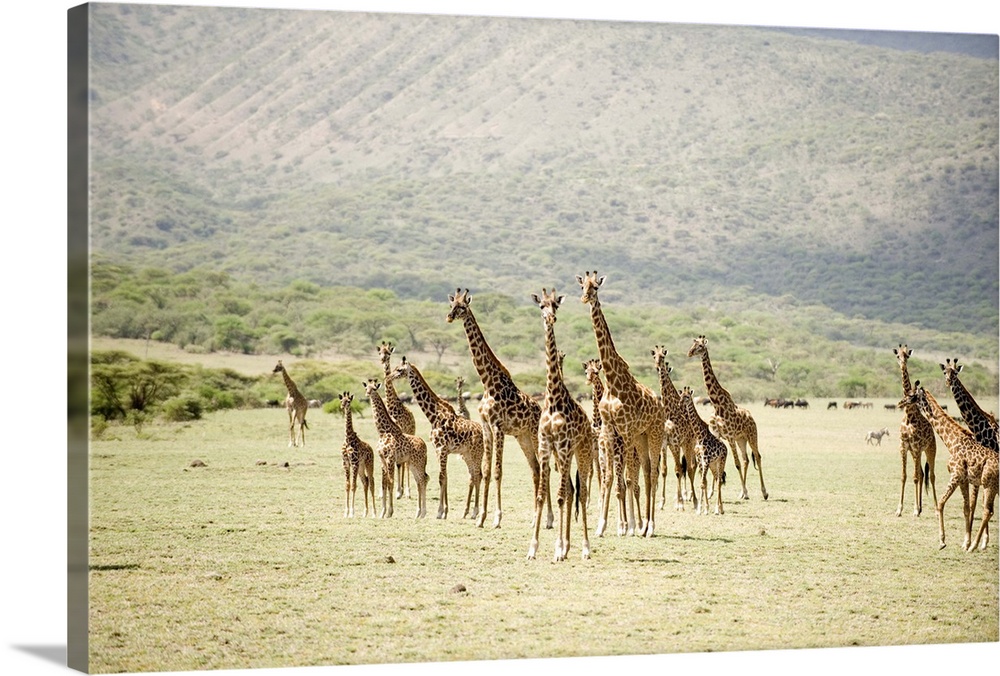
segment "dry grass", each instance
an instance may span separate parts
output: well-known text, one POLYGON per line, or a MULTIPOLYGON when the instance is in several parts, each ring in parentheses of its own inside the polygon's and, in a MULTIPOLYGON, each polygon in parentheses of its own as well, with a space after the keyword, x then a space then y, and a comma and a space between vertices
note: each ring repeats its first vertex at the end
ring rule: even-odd
MULTIPOLYGON (((323 414, 312 417, 306 449, 287 449, 285 412, 278 410, 224 411, 196 424, 147 426, 139 439, 131 428, 114 428, 91 448, 91 670, 95 672, 199 669, 719 651, 862 645, 985 642, 998 641, 998 524, 987 552, 961 552, 961 499, 953 496, 945 512, 950 546, 939 552, 934 510, 912 517, 912 484, 908 485, 904 516, 894 516, 899 494, 898 416, 877 399, 872 410, 827 412, 823 401, 807 411, 751 408, 759 424, 769 501, 761 501, 755 470, 750 471, 750 501, 736 501, 738 479, 730 457, 724 517, 661 510, 654 539, 591 537, 592 559, 580 561, 577 523, 569 561, 552 564, 553 531, 543 531, 538 561, 525 560, 531 522, 529 478, 521 451, 511 439, 505 446, 504 520, 502 529, 480 529, 460 517, 466 471, 458 457, 449 461, 452 513, 448 520, 413 520, 416 499, 403 499, 392 519, 343 519, 344 485, 339 453, 343 419, 323 414), (879 447, 865 446, 865 432, 887 426, 892 433, 879 447), (195 458, 208 466, 189 467, 195 458)), ((436 514, 437 469, 430 466, 429 514, 436 514)), ((355 419, 362 438, 375 442, 370 418, 355 419)), ((937 465, 939 490, 947 483, 943 447, 937 465)), ((427 422, 417 411, 418 432, 427 437, 427 422)))

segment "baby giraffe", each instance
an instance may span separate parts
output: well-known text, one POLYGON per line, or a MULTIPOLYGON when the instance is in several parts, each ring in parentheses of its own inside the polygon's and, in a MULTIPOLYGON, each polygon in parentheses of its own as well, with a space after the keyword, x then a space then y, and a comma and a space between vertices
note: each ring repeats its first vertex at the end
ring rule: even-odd
POLYGON ((725 444, 713 434, 708 425, 700 416, 694 406, 691 387, 684 386, 680 394, 680 404, 694 429, 696 462, 701 475, 701 498, 700 505, 696 505, 696 512, 708 515, 708 506, 709 494, 707 486, 708 471, 711 471, 713 476, 713 491, 716 501, 715 514, 722 515, 724 511, 720 489, 725 482, 725 466, 728 452, 725 444))
POLYGON ((342 446, 342 453, 346 487, 346 501, 344 517, 349 518, 355 517, 355 501, 358 477, 360 476, 365 504, 365 517, 369 516, 369 492, 371 496, 371 508, 373 517, 375 512, 374 475, 373 470, 374 456, 372 447, 358 436, 353 427, 351 406, 354 396, 349 392, 343 392, 340 396, 340 405, 345 421, 345 440, 342 446))
MULTIPOLYGON (((540 486, 547 486, 551 460, 554 456, 556 468, 560 475, 558 494, 559 525, 555 546, 554 561, 566 560, 570 547, 570 528, 572 521, 571 503, 573 496, 571 465, 575 457, 578 474, 578 503, 582 521, 582 559, 588 559, 590 555, 587 520, 587 508, 589 477, 592 470, 593 455, 597 453, 597 443, 589 417, 569 391, 563 380, 561 355, 556 347, 554 331, 556 312, 564 297, 544 289, 541 297, 532 293, 532 298, 541 311, 545 336, 547 379, 545 396, 538 425, 538 457, 542 479, 540 486)), ((533 533, 527 557, 534 560, 537 549, 545 498, 544 491, 540 489, 536 495, 533 533)))
POLYGON ((376 429, 379 435, 379 441, 377 450, 382 466, 382 505, 381 518, 391 518, 393 511, 393 492, 394 470, 397 465, 404 462, 408 463, 411 474, 417 485, 418 499, 417 518, 425 517, 426 510, 426 490, 429 477, 426 471, 427 452, 426 443, 420 437, 403 433, 396 422, 392 419, 378 391, 382 382, 370 378, 363 385, 371 403, 376 429))

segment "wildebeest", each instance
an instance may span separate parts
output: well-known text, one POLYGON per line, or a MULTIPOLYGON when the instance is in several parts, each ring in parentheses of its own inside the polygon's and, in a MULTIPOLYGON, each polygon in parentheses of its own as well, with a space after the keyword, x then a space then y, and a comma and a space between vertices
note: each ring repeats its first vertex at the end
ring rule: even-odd
POLYGON ((832 401, 828 403, 827 410, 832 409, 837 409, 838 405, 836 401, 832 401))

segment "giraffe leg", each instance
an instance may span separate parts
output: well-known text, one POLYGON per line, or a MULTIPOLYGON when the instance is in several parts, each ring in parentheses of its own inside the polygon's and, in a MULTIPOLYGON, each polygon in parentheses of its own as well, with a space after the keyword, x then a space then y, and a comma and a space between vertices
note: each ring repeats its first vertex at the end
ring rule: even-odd
POLYGON ((939 522, 939 534, 940 540, 939 549, 943 549, 946 545, 945 539, 944 518, 944 508, 946 503, 954 491, 958 486, 959 482, 957 476, 953 475, 950 481, 937 505, 937 511, 939 522))
POLYGON ((993 515, 996 492, 993 488, 987 488, 984 492, 983 513, 980 527, 977 534, 975 541, 969 551, 977 549, 986 550, 989 542, 989 529, 988 524, 993 515), (979 543, 985 534, 985 540, 979 543))
POLYGON ((446 519, 449 510, 448 497, 447 463, 448 455, 447 450, 443 448, 437 448, 436 450, 439 462, 439 486, 440 494, 438 510, 436 519, 446 519))
POLYGON ((345 500, 344 517, 347 518, 350 516, 350 463, 346 455, 343 458, 343 467, 345 475, 345 500))
MULTIPOLYGON (((497 428, 494 432, 493 474, 496 487, 496 505, 493 528, 499 528, 502 516, 502 498, 501 494, 504 436, 503 432, 497 428)), ((536 463, 532 470, 534 480, 538 481, 538 468, 536 459, 536 463)))
POLYGON ((418 497, 418 505, 416 518, 423 518, 426 514, 426 508, 427 488, 429 481, 429 476, 426 471, 426 455, 423 460, 417 459, 417 461, 408 463, 411 468, 411 474, 416 484, 418 497))
POLYGON ((914 456, 914 468, 913 479, 915 490, 914 516, 919 516, 922 511, 923 481, 923 471, 920 465, 919 454, 914 456))
POLYGON ((587 453, 578 451, 577 458, 577 462, 578 466, 587 467, 587 476, 581 476, 579 501, 581 513, 582 534, 581 539, 581 557, 585 560, 590 558, 590 547, 587 516, 587 510, 589 498, 589 487, 590 473, 592 466, 590 459, 586 458, 587 453), (581 456, 583 456, 583 460, 581 463, 581 456))
POLYGON ((749 496, 746 484, 746 480, 749 469, 749 458, 746 451, 746 439, 739 438, 732 441, 731 446, 734 458, 738 457, 741 460, 736 464, 739 469, 741 484, 741 492, 740 499, 748 500, 749 496))
POLYGON ((756 429, 754 425, 751 429, 746 443, 750 446, 751 454, 751 458, 758 472, 762 497, 766 501, 768 498, 768 493, 765 487, 763 476, 762 463, 762 457, 758 450, 756 429))
POLYGON ((542 514, 544 507, 544 496, 541 490, 542 486, 541 477, 550 474, 550 457, 551 451, 549 439, 544 433, 540 433, 541 438, 539 442, 539 459, 538 476, 534 481, 535 510, 534 515, 532 536, 527 555, 527 559, 534 560, 538 548, 542 514))
POLYGON ((549 529, 553 528, 554 516, 551 500, 550 481, 550 477, 543 477, 539 476, 538 453, 539 438, 536 433, 518 435, 516 439, 531 469, 534 476, 538 476, 541 483, 546 506, 546 523, 545 528, 549 529))
MULTIPOLYGON (((701 514, 702 512, 707 515, 708 513, 708 467, 707 462, 703 461, 699 463, 701 470, 701 483, 700 490, 702 497, 702 502, 703 510, 696 510, 696 514, 701 514)), ((713 485, 714 483, 714 476, 713 478, 713 485)))
POLYGON ((907 474, 906 470, 907 464, 907 457, 908 453, 906 447, 901 440, 900 452, 902 469, 901 474, 901 485, 899 503, 896 513, 897 517, 901 516, 903 509, 906 481, 907 483, 907 474))
POLYGON ((484 527, 485 520, 488 514, 488 499, 492 476, 493 454, 493 440, 492 429, 485 422, 482 424, 483 440, 483 455, 481 459, 481 472, 483 476, 482 507, 476 523, 477 527, 484 527))

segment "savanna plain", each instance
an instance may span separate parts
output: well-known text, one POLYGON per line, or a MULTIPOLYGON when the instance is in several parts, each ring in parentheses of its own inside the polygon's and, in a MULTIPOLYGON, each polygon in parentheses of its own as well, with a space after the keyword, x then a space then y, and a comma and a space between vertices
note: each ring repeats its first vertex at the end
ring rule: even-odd
MULTIPOLYGON (((435 519, 439 496, 437 460, 428 461, 428 517, 416 520, 416 486, 388 519, 366 518, 359 488, 357 517, 344 518, 345 490, 340 448, 344 438, 344 418, 311 409, 305 447, 287 448, 287 416, 283 409, 219 410, 196 422, 121 426, 90 442, 90 670, 96 673, 640 654, 998 641, 998 542, 996 516, 986 551, 962 551, 962 502, 957 491, 944 509, 948 547, 939 550, 935 510, 926 495, 922 514, 915 516, 911 461, 908 465, 902 516, 895 516, 900 497, 899 412, 884 408, 895 399, 872 399, 872 408, 844 410, 813 399, 808 409, 775 409, 745 402, 757 421, 768 500, 761 499, 757 469, 748 470, 749 500, 739 500, 739 477, 729 456, 723 515, 696 515, 692 509, 658 508, 654 538, 618 537, 612 523, 604 537, 595 538, 596 500, 590 507, 591 559, 580 559, 581 520, 574 522, 569 560, 553 563, 554 530, 544 530, 537 560, 526 560, 532 514, 530 474, 522 452, 511 437, 504 446, 503 526, 479 528, 462 516, 468 472, 456 455, 448 463, 450 512, 446 520, 435 519), (865 444, 865 433, 887 427, 891 434, 878 445, 865 444)), ((370 410, 353 417, 357 433, 374 446, 377 441, 370 410)), ((940 495, 947 483, 946 450, 939 439, 935 482, 940 495)), ((418 435, 428 438, 429 424, 414 405, 418 435)), ((985 398, 980 405, 995 412, 997 398, 985 398)), ((677 489, 671 464, 667 492, 677 489)))

